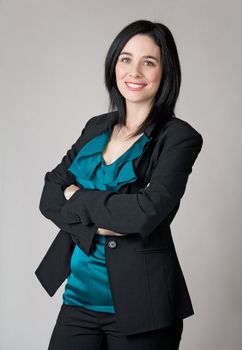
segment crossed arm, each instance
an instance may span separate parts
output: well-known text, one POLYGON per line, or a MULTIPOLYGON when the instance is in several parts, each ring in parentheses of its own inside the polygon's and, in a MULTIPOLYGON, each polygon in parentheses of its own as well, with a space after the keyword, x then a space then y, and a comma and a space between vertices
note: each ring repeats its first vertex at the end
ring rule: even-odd
MULTIPOLYGON (((86 235, 85 231, 91 228, 101 228, 121 234, 139 234, 145 238, 153 231, 156 226, 163 221, 176 206, 184 194, 189 174, 191 173, 193 165, 202 147, 203 141, 202 136, 192 128, 179 123, 170 125, 164 132, 163 137, 163 146, 153 171, 150 181, 149 187, 140 189, 135 193, 130 194, 108 191, 93 190, 81 188, 75 191, 67 201, 64 195, 64 191, 71 185, 75 184, 75 179, 71 178, 72 174, 67 169, 77 153, 77 142, 67 153, 60 164, 53 170, 45 175, 45 184, 40 203, 40 209, 43 214, 55 223, 57 222, 68 232, 75 230, 82 234, 86 235)), ((93 231, 91 235, 93 238, 93 231)))
MULTIPOLYGON (((96 233, 103 236, 124 236, 127 234, 121 234, 114 231, 102 228, 98 228, 96 233)), ((69 186, 64 190, 64 195, 67 200, 69 200, 75 192, 79 190, 79 187, 74 184, 73 184, 69 186)))

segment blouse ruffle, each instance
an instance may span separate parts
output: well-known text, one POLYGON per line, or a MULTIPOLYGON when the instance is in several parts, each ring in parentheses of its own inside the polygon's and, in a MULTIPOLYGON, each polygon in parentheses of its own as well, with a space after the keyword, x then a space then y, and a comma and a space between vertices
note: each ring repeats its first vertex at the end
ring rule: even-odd
POLYGON ((110 137, 110 129, 106 129, 105 131, 85 144, 76 156, 68 170, 74 174, 78 183, 87 189, 94 189, 118 191, 122 185, 135 181, 137 177, 134 171, 132 160, 140 156, 146 143, 151 139, 144 133, 139 139, 135 141, 131 147, 117 159, 113 163, 106 165, 102 155, 102 153, 110 137))

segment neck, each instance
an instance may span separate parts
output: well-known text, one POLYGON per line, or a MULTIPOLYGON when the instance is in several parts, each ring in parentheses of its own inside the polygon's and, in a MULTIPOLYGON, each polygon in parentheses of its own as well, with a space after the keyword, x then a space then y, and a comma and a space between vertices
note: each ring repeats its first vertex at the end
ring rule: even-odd
POLYGON ((147 117, 150 111, 152 106, 151 105, 146 103, 146 104, 128 103, 126 103, 126 128, 132 131, 133 130, 138 128, 147 117))

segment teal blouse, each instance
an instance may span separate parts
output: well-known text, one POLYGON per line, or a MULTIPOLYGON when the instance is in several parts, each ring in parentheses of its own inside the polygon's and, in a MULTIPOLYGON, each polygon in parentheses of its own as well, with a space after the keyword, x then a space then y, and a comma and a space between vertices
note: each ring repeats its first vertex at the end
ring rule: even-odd
MULTIPOLYGON (((106 165, 102 153, 110 137, 110 129, 106 129, 105 131, 85 144, 79 152, 68 169, 75 175, 77 183, 81 184, 85 189, 93 189, 117 191, 125 184, 136 180, 137 178, 135 174, 132 161, 136 158, 140 156, 146 143, 151 139, 144 133, 138 140, 136 140, 130 148, 111 164, 106 165)), ((107 272, 105 260, 105 250, 106 236, 94 235, 94 243, 95 249, 88 257, 76 244, 71 259, 70 273, 68 277, 63 296, 63 304, 78 306, 91 310, 102 312, 115 313, 107 272)))

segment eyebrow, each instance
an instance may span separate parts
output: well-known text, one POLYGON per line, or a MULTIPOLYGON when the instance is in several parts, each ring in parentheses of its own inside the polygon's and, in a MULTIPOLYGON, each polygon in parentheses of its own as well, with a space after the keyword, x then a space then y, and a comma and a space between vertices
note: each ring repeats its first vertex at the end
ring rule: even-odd
MULTIPOLYGON (((146 58, 150 58, 156 60, 158 62, 160 61, 155 57, 151 55, 146 55, 142 57, 146 58)), ((127 55, 132 56, 132 54, 128 52, 122 52, 121 51, 120 56, 123 55, 127 55)))

